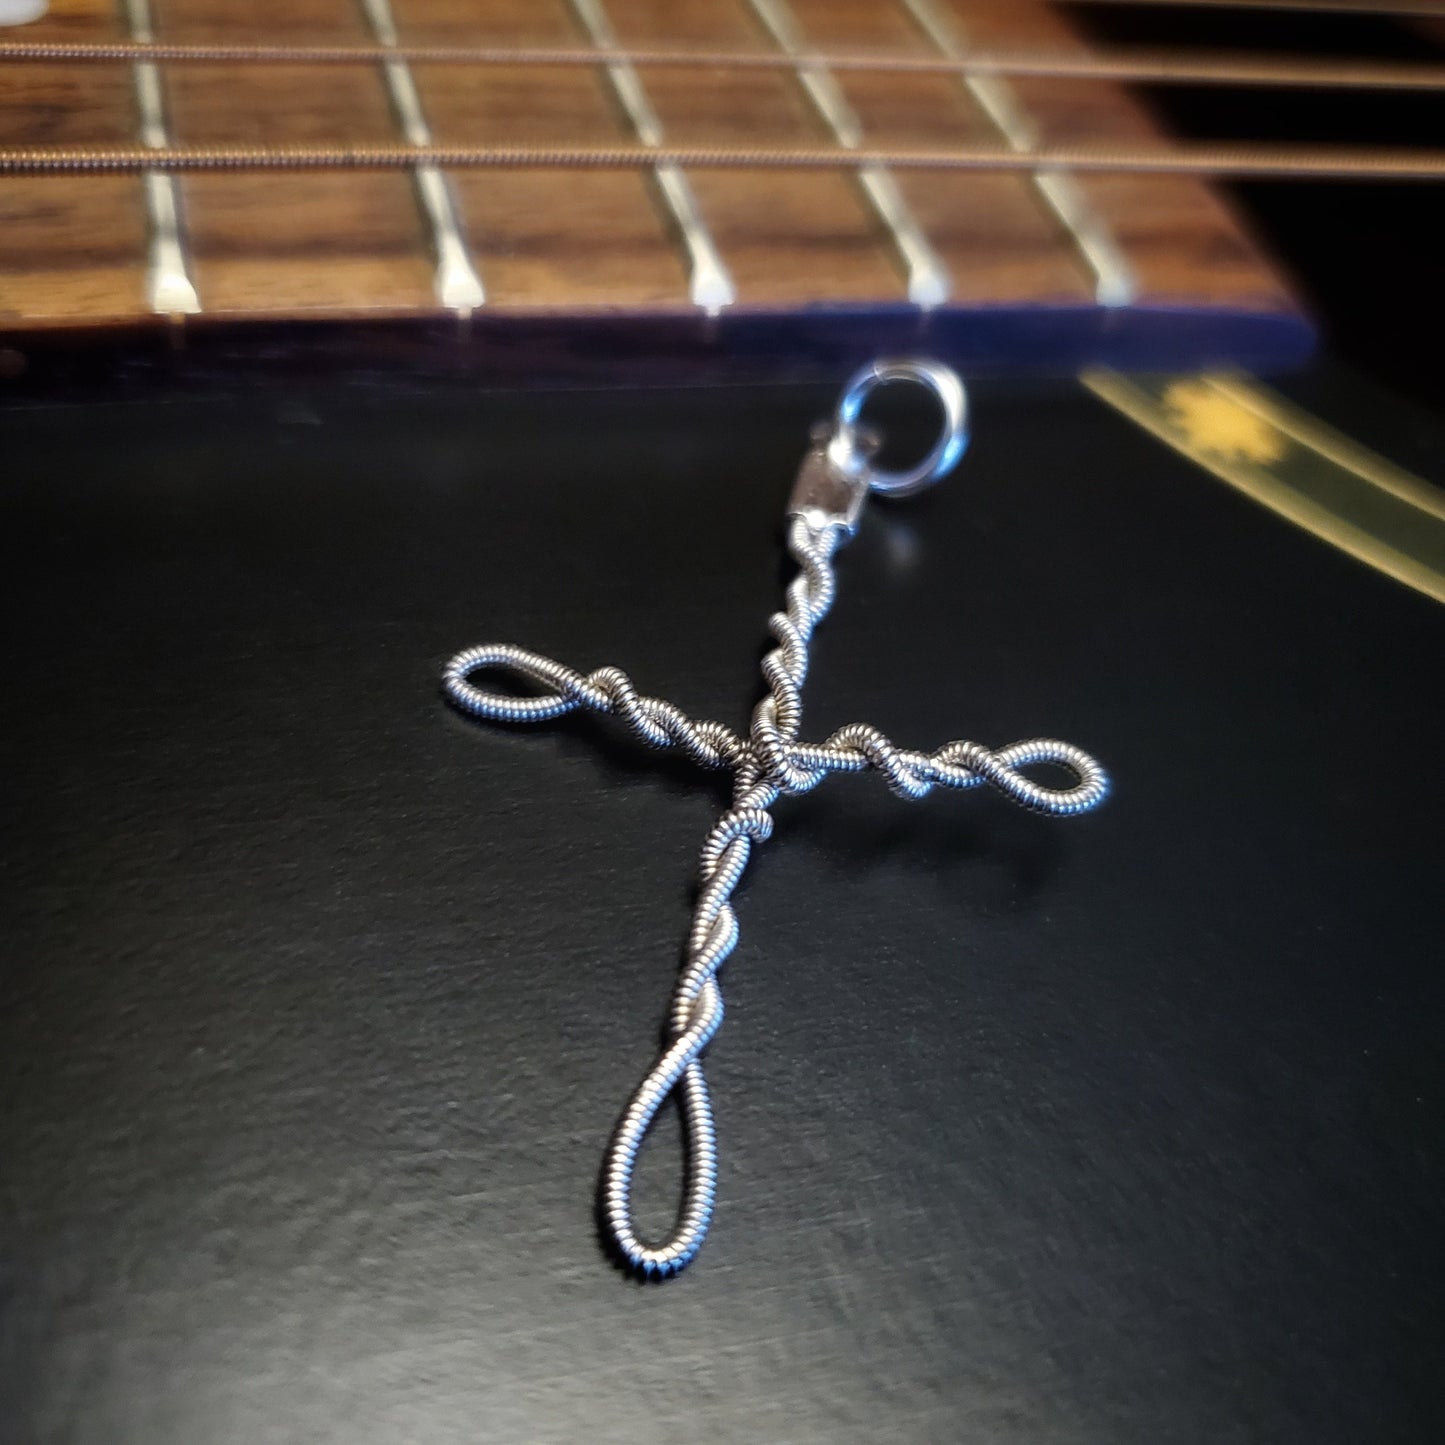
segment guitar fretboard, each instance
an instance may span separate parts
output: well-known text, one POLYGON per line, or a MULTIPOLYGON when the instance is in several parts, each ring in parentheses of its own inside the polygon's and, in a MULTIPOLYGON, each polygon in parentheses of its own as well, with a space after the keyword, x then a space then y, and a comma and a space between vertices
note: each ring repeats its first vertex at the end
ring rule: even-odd
MULTIPOLYGON (((657 164, 629 170, 499 170, 55 177, 0 179, 0 318, 17 331, 181 315, 193 318, 354 318, 404 315, 723 315, 1031 309, 1047 314, 1171 309, 1221 318, 1290 316, 1292 303, 1222 202, 1202 182, 1182 176, 892 173, 884 166, 817 171, 695 170, 657 164)), ((294 145, 331 143, 914 147, 1149 139, 1149 122, 1117 85, 1100 80, 830 71, 810 64, 771 70, 645 66, 600 57, 597 66, 472 66, 391 61, 368 65, 48 64, 9 69, 0 88, 0 144, 294 145)), ((33 40, 644 48, 965 56, 971 47, 1059 46, 1070 40, 1057 15, 1037 0, 530 0, 346 0, 64 0, 23 33, 33 40)))

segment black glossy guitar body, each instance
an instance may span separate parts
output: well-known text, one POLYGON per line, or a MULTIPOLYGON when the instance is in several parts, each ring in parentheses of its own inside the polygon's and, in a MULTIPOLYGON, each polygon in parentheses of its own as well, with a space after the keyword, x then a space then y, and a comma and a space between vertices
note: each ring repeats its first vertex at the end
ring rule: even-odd
MULTIPOLYGON (((834 387, 521 394, 401 380, 30 395, 0 416, 7 649, 0 1056, 0 1412, 14 1442, 615 1441, 1424 1442, 1439 1438, 1441 1184, 1440 740, 1445 612, 1234 495, 1066 382, 977 386, 974 447, 955 476, 912 503, 874 507, 839 561, 840 601, 817 638, 806 733, 865 718, 911 746, 1053 733, 1092 749, 1115 773, 1117 794, 1097 816, 1053 823, 976 793, 904 805, 870 780, 843 780, 789 803, 738 900, 743 940, 724 977, 729 1020, 709 1056, 723 1146, 721 1209, 700 1261, 675 1283, 641 1288, 609 1267, 596 1241, 592 1195, 603 1141, 655 1044, 689 906, 696 849, 721 803, 717 780, 648 754, 592 718, 524 730, 472 727, 439 701, 439 664, 462 644, 512 640, 587 669, 610 661, 696 714, 743 722, 780 582, 779 513, 807 434, 834 387)), ((1323 372, 1295 393, 1422 470, 1442 434, 1323 372)), ((664 1228, 676 1194, 677 1136, 668 1119, 643 1167, 642 1215, 664 1228)))

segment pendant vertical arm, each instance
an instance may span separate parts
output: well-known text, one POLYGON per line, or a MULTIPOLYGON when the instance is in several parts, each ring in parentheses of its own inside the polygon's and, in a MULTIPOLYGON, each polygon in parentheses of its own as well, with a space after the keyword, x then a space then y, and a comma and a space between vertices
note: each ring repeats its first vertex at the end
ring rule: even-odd
POLYGON ((785 609, 771 616, 769 627, 778 644, 761 665, 767 689, 755 710, 749 747, 737 766, 733 803, 710 833, 702 849, 700 888, 670 1013, 666 1046, 624 1108, 605 1155, 600 1189, 602 1217, 611 1243, 626 1266, 648 1277, 665 1277, 683 1269, 698 1253, 711 1223, 717 1188, 717 1141, 711 1102, 700 1058, 723 1022, 724 1005, 716 975, 737 944, 738 928, 731 900, 756 844, 767 840, 773 827, 770 808, 798 770, 787 755, 801 725, 801 690, 808 668, 808 646, 813 630, 831 606, 835 591, 831 557, 848 532, 841 524, 791 517, 787 545, 800 570, 787 592, 785 609), (656 1246, 643 1243, 636 1230, 632 1207, 633 1178, 643 1142, 665 1100, 676 1089, 685 1129, 685 1176, 681 1206, 671 1237, 656 1246))

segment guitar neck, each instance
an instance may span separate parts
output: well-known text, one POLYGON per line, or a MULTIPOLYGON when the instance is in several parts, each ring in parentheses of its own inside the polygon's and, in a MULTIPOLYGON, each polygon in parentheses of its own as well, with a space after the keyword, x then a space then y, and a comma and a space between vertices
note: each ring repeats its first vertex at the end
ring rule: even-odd
MULTIPOLYGON (((1262 359, 1297 354, 1309 335, 1289 294, 1220 198, 1198 179, 1176 176, 889 172, 885 167, 779 171, 641 165, 624 170, 496 169, 182 175, 75 175, 0 179, 0 317, 13 336, 182 322, 188 334, 260 323, 382 322, 463 316, 481 336, 553 338, 564 349, 627 334, 666 354, 752 341, 782 357, 930 335, 954 356, 1057 367, 1096 360, 1262 359)), ((1102 80, 686 66, 411 64, 403 60, 347 65, 110 62, 9 65, 0 94, 0 145, 637 144, 738 147, 1007 145, 1150 140, 1150 121, 1120 86, 1102 80)), ((24 40, 261 44, 496 46, 964 56, 970 47, 1056 50, 1076 43, 1051 7, 1034 0, 495 0, 261 0, 237 7, 208 0, 64 0, 22 31, 24 40)))

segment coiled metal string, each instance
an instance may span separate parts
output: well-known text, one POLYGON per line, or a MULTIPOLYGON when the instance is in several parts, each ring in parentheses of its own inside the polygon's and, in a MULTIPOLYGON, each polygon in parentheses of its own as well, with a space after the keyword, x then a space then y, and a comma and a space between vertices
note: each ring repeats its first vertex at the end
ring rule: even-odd
POLYGON ((776 645, 761 663, 766 686, 745 738, 719 722, 692 719, 668 701, 639 694, 626 674, 611 666, 586 674, 508 644, 473 647, 453 657, 444 670, 443 690, 454 705, 476 718, 507 722, 542 721, 583 708, 620 718, 650 747, 678 750, 707 768, 732 770, 735 779, 731 803, 702 846, 700 888, 670 1013, 668 1041, 622 1112, 607 1153, 601 1187, 602 1216, 625 1264, 648 1277, 667 1277, 695 1258, 711 1221, 717 1186, 717 1143, 712 1109, 700 1057, 722 1023, 724 1009, 717 973, 736 945, 739 930, 730 900, 756 845, 772 834, 771 807, 780 795, 807 793, 832 772, 878 771, 892 791, 905 798, 922 798, 935 787, 966 789, 988 784, 1033 812, 1065 816, 1089 811, 1105 798, 1110 784, 1101 765, 1081 748, 1054 739, 1030 739, 993 751, 975 742, 952 741, 930 754, 899 748, 877 729, 862 723, 845 726, 819 745, 798 741, 811 634, 834 600, 833 554, 852 529, 842 520, 795 514, 788 529, 788 549, 801 570, 787 590, 785 608, 768 620, 776 645), (631 1203, 632 1180, 642 1143, 662 1104, 676 1089, 686 1128, 686 1177, 680 1213, 671 1237, 659 1245, 644 1244, 635 1231, 631 1203), (541 696, 515 697, 480 689, 471 679, 482 671, 504 671, 547 690, 541 696), (1073 785, 1054 789, 1035 782, 1019 770, 1037 763, 1056 763, 1074 776, 1073 785))

